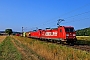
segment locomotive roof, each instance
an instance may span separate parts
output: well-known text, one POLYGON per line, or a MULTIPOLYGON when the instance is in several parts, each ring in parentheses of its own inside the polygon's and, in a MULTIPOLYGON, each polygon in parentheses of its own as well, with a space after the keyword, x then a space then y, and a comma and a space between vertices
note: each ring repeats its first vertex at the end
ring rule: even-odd
POLYGON ((61 27, 70 28, 74 28, 71 26, 58 26, 61 27))
POLYGON ((54 30, 58 28, 52 28, 54 30))
POLYGON ((63 26, 66 28, 74 28, 71 26, 63 26))

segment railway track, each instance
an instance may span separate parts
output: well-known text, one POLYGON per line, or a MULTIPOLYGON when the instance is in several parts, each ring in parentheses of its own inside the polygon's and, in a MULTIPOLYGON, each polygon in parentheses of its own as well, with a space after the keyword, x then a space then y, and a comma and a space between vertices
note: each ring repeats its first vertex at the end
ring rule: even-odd
POLYGON ((62 44, 49 41, 45 40, 38 39, 32 38, 33 39, 41 41, 45 41, 47 43, 58 44, 59 46, 59 44, 63 46, 74 48, 74 49, 78 49, 84 51, 90 52, 90 45, 86 44, 77 44, 71 45, 62 43, 62 44))
POLYGON ((61 43, 63 44, 58 43, 54 43, 49 41, 50 42, 46 41, 44 41, 48 43, 59 44, 63 46, 72 47, 70 48, 78 49, 84 51, 90 52, 90 45, 86 44, 76 44, 72 45, 61 43))
POLYGON ((75 49, 79 49, 85 51, 90 52, 90 46, 88 45, 80 45, 76 44, 73 46, 66 45, 67 47, 71 47, 75 49))

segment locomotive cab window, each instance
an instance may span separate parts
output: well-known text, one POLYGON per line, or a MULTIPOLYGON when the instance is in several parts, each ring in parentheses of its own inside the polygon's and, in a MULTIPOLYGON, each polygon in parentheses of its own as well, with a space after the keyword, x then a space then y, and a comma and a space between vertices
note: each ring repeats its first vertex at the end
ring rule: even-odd
POLYGON ((74 28, 65 28, 65 31, 68 32, 75 32, 74 28))

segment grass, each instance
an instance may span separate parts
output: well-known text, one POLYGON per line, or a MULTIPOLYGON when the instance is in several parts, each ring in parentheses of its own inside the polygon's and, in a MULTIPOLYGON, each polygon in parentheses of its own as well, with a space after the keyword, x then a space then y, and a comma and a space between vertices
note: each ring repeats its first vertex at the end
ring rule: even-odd
POLYGON ((4 41, 0 44, 0 60, 21 60, 21 55, 15 47, 11 41, 10 37, 8 37, 10 36, 6 37, 4 41))
POLYGON ((77 36, 77 44, 86 45, 90 45, 90 36, 77 36))
POLYGON ((57 44, 47 43, 43 41, 38 41, 40 40, 33 39, 22 37, 18 37, 14 36, 14 38, 20 41, 24 44, 28 46, 30 47, 28 48, 30 48, 38 54, 45 58, 47 60, 90 60, 90 53, 88 53, 88 52, 75 49, 64 46, 59 45, 57 44))
POLYGON ((0 43, 7 37, 5 36, 0 36, 0 43))
POLYGON ((77 36, 77 39, 80 40, 86 40, 90 41, 90 36, 77 36))
MULTIPOLYGON (((18 45, 20 48, 23 48, 24 52, 31 58, 32 56, 31 55, 33 54, 33 56, 38 57, 40 60, 46 60, 33 51, 32 49, 28 48, 29 47, 23 44, 23 43, 20 43, 19 41, 13 38, 12 38, 17 46, 18 45), (31 57, 30 57, 31 56, 31 57)), ((23 57, 24 60, 28 60, 28 58, 24 56, 23 57)))

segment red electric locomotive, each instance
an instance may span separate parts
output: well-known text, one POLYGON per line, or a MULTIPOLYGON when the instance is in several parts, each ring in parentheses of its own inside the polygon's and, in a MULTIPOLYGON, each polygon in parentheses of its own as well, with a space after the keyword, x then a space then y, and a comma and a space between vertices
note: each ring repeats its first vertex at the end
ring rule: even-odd
POLYGON ((38 38, 39 39, 41 35, 40 30, 41 29, 37 30, 38 31, 35 30, 31 32, 30 32, 29 36, 33 38, 38 38))
POLYGON ((62 42, 72 43, 76 42, 77 38, 76 40, 76 33, 74 29, 74 27, 68 26, 69 27, 64 26, 60 26, 57 28, 51 29, 41 30, 41 29, 37 31, 31 32, 30 33, 30 37, 36 38, 43 39, 51 41, 55 41, 62 42))

